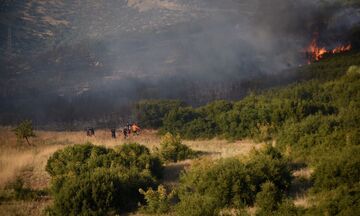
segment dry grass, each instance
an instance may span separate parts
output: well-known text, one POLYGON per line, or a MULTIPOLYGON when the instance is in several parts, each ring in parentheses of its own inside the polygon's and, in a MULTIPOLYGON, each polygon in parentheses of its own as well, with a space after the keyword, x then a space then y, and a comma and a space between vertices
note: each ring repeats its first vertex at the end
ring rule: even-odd
MULTIPOLYGON (((84 131, 70 132, 36 131, 36 137, 30 140, 36 147, 29 147, 23 142, 19 142, 10 128, 0 128, 0 187, 3 187, 7 182, 12 180, 17 176, 24 176, 25 182, 32 188, 43 188, 48 185, 49 177, 45 171, 46 160, 57 150, 69 145, 85 143, 90 142, 96 145, 101 145, 111 148, 115 146, 130 142, 136 142, 144 145, 151 149, 158 147, 161 140, 154 130, 147 130, 138 136, 130 136, 130 138, 125 140, 119 132, 117 139, 112 139, 110 131, 102 130, 97 130, 94 137, 87 137, 84 131)), ((211 140, 189 141, 185 140, 184 143, 193 149, 203 152, 207 156, 215 158, 225 157, 229 157, 241 154, 246 154, 253 149, 261 146, 249 141, 239 141, 231 143, 224 140, 213 139, 211 140)))
POLYGON ((306 208, 310 206, 309 198, 307 192, 308 194, 308 189, 312 186, 311 177, 311 176, 314 171, 313 169, 306 167, 304 167, 294 171, 292 174, 294 178, 292 184, 292 186, 290 190, 290 194, 293 198, 294 202, 294 205, 298 207, 302 207, 306 208))
MULTIPOLYGON (((131 136, 128 140, 123 138, 120 132, 117 139, 112 139, 110 131, 106 130, 97 130, 94 137, 87 137, 84 131, 71 132, 65 131, 61 132, 47 131, 36 131, 36 137, 29 140, 35 146, 31 147, 24 142, 18 141, 10 128, 3 128, 0 128, 0 188, 2 188, 19 176, 25 181, 25 185, 33 189, 43 189, 48 187, 50 178, 45 169, 46 163, 49 157, 57 150, 73 144, 80 144, 90 142, 96 145, 100 145, 111 148, 125 143, 136 142, 144 145, 151 149, 159 146, 161 139, 154 130, 145 130, 140 136, 131 136)), ((248 141, 229 142, 225 140, 214 139, 212 140, 202 140, 194 141, 186 140, 182 142, 194 150, 201 151, 204 157, 214 158, 229 157, 244 154, 248 154, 252 149, 261 147, 263 145, 248 141)), ((48 205, 50 201, 32 201, 27 202, 21 201, 2 203, 0 206, 0 211, 5 215, 40 215, 44 207, 48 205)), ((191 165, 192 160, 187 160, 182 162, 167 164, 163 184, 172 187, 178 183, 179 175, 182 171, 191 165)))
POLYGON ((17 201, 13 202, 1 203, 0 208, 0 214, 5 216, 19 216, 23 215, 32 216, 37 216, 44 215, 43 210, 52 202, 50 201, 17 201))

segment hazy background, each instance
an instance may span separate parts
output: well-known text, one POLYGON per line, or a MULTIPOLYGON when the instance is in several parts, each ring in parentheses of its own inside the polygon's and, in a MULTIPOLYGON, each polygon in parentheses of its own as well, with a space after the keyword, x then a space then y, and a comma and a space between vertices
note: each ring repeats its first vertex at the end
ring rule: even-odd
POLYGON ((131 118, 129 114, 133 103, 139 100, 153 98, 180 99, 191 105, 197 106, 216 99, 240 99, 251 89, 262 88, 263 80, 278 74, 282 76, 307 63, 305 49, 317 33, 320 45, 329 49, 348 42, 348 34, 353 27, 360 24, 360 10, 357 1, 313 0, 143 0, 26 0, 22 1, 10 0, 0 0, 0 50, 2 54, 0 58, 0 123, 5 124, 13 123, 25 118, 33 119, 38 125, 66 123, 73 126, 77 124, 106 124, 110 121, 124 121, 131 118))

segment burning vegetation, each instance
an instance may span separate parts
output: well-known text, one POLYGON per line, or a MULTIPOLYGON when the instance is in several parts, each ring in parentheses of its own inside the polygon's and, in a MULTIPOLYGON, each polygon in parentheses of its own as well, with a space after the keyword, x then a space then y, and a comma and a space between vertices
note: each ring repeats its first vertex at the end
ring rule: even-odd
POLYGON ((318 61, 321 59, 326 55, 329 54, 335 54, 344 52, 349 51, 352 49, 352 44, 340 45, 332 49, 327 49, 324 47, 319 46, 318 42, 317 37, 314 37, 310 44, 306 49, 306 54, 308 62, 308 64, 312 64, 310 63, 318 61))

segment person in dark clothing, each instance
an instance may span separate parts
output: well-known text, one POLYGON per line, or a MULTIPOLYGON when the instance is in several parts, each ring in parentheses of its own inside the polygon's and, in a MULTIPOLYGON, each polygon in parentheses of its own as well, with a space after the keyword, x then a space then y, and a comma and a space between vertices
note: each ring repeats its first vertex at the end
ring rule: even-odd
POLYGON ((95 131, 94 128, 87 128, 86 131, 87 136, 91 136, 90 137, 94 135, 95 135, 95 131))
POLYGON ((124 139, 127 139, 129 135, 129 130, 127 126, 126 125, 123 129, 124 139))
POLYGON ((90 128, 90 136, 95 136, 95 132, 94 128, 90 128))
POLYGON ((111 128, 111 134, 112 138, 114 138, 115 140, 116 136, 116 129, 115 128, 111 128))

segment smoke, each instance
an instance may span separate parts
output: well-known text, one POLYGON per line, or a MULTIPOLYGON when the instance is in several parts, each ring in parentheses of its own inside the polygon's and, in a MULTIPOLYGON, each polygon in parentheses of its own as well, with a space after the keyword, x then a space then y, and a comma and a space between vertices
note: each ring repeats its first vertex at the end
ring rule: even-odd
POLYGON ((182 99, 193 105, 199 105, 215 99, 238 99, 245 95, 248 87, 243 83, 249 80, 260 79, 307 63, 303 50, 309 43, 315 31, 319 34, 325 46, 331 46, 347 41, 347 32, 360 23, 360 8, 340 5, 338 1, 290 0, 197 0, 163 0, 93 1, 45 1, 29 0, 23 2, 3 1, 0 15, 5 21, 1 23, 0 40, 9 42, 1 44, 0 48, 6 53, 11 49, 11 53, 2 59, 6 67, 1 71, 0 80, 3 87, 2 98, 4 102, 0 108, 1 113, 16 111, 41 120, 72 121, 102 117, 121 112, 120 109, 128 110, 134 101, 149 98, 163 98, 182 99), (85 107, 93 107, 91 111, 85 107))

